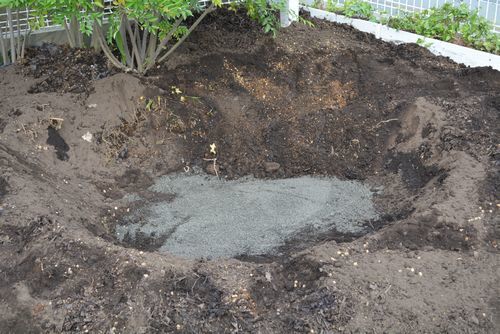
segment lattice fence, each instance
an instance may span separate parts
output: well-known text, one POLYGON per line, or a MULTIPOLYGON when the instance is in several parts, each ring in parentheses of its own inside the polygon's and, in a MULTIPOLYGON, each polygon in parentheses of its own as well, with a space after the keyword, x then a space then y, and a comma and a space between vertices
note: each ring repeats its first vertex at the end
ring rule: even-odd
MULTIPOLYGON (((18 11, 20 12, 14 11, 12 13, 13 21, 13 30, 16 34, 19 29, 22 32, 28 31, 29 27, 30 16, 29 15, 31 11, 27 8, 23 10, 18 11)), ((3 30, 4 36, 8 34, 9 29, 8 25, 7 14, 4 10, 0 9, 0 30, 4 29, 3 30)), ((45 25, 42 30, 45 31, 57 30, 61 29, 61 27, 52 23, 49 17, 45 17, 45 25)), ((105 11, 109 13, 111 11, 110 6, 114 0, 104 0, 103 2, 105 6, 105 11)))

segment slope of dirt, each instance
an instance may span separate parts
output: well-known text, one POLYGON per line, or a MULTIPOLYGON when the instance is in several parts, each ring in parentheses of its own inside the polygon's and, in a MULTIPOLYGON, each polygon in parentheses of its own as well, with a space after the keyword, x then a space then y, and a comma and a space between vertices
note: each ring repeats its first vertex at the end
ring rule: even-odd
POLYGON ((120 73, 111 76, 101 56, 52 46, 30 51, 28 63, 0 69, 0 328, 6 333, 367 333, 497 333, 500 329, 499 306, 498 201, 498 118, 500 110, 500 73, 487 68, 469 69, 433 55, 416 45, 394 46, 347 27, 318 21, 315 28, 296 25, 284 30, 276 39, 261 35, 259 27, 237 14, 210 15, 169 62, 143 79, 120 73), (188 260, 157 252, 162 236, 145 235, 143 239, 120 243, 114 236, 121 217, 135 209, 126 198, 136 192, 147 203, 170 200, 169 194, 155 193, 150 187, 158 176, 179 171, 190 173, 196 166, 228 180, 250 175, 262 179, 318 175, 363 181, 372 188, 380 220, 369 222, 373 232, 362 237, 330 231, 319 235, 305 232, 293 238, 274 256, 211 260, 188 260))

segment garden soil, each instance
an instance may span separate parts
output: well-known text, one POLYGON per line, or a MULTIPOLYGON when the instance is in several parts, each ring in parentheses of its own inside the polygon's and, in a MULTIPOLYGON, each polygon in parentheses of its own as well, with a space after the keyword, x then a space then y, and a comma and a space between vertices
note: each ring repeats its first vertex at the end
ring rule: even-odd
MULTIPOLYGON (((343 25, 314 21, 315 27, 296 25, 282 30, 276 38, 263 35, 259 27, 237 13, 210 15, 167 63, 142 77, 111 70, 103 57, 86 50, 72 50, 50 45, 29 51, 25 62, 0 69, 0 333, 496 333, 500 332, 500 256, 498 252, 498 228, 500 73, 489 68, 466 68, 416 45, 392 45, 343 25), (328 178, 359 183, 371 191, 376 218, 362 222, 368 229, 360 235, 331 229, 318 234, 305 230, 295 234, 274 251, 213 259, 176 256, 160 249, 168 236, 149 234, 129 239, 115 237, 129 215, 157 202, 174 203, 176 194, 157 190, 154 185, 160 179, 174 175, 192 175, 197 170, 197 177, 217 178, 224 183, 250 178, 266 183, 305 178, 328 178)), ((191 204, 198 220, 217 212, 218 203, 194 196, 191 204)))

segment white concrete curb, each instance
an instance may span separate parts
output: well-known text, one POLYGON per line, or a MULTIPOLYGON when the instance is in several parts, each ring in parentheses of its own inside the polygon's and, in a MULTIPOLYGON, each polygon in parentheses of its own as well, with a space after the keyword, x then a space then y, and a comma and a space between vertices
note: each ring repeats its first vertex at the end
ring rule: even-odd
POLYGON ((340 23, 348 24, 361 31, 374 34, 376 38, 391 42, 398 44, 405 43, 416 43, 419 39, 424 41, 425 46, 433 53, 437 55, 448 57, 454 61, 472 67, 479 67, 490 66, 495 69, 500 71, 500 56, 485 52, 426 37, 420 35, 391 28, 381 24, 358 19, 349 18, 345 16, 326 11, 305 6, 302 6, 303 9, 309 12, 312 17, 340 23))

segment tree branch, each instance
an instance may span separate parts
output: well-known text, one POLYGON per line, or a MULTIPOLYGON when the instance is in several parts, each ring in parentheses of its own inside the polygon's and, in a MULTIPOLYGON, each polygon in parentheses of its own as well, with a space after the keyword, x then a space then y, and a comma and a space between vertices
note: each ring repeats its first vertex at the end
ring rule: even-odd
POLYGON ((4 28, 0 27, 0 46, 2 54, 3 61, 4 65, 8 65, 9 64, 9 60, 7 50, 4 42, 3 33, 3 29, 4 28))
POLYGON ((160 43, 161 44, 157 47, 155 52, 153 56, 151 58, 153 59, 150 59, 151 63, 154 63, 165 47, 170 40, 173 35, 183 21, 182 17, 175 21, 175 22, 168 34, 165 37, 160 43))
POLYGON ((144 61, 146 68, 146 70, 149 66, 151 59, 153 59, 156 51, 158 40, 156 33, 155 34, 151 34, 146 53, 144 61))
POLYGON ((200 16, 193 24, 188 30, 186 34, 180 39, 179 39, 175 45, 173 45, 171 49, 167 51, 167 53, 161 57, 158 61, 158 62, 162 62, 170 56, 185 40, 190 34, 201 22, 205 17, 205 16, 216 9, 214 5, 212 3, 200 16))
POLYGON ((79 22, 75 14, 71 18, 70 23, 70 27, 72 32, 74 44, 75 44, 75 47, 80 48, 83 46, 82 39, 82 35, 80 29, 79 22))
POLYGON ((24 59, 25 54, 26 42, 29 37, 30 37, 31 31, 32 30, 27 30, 25 33, 23 40, 21 51, 20 58, 23 59, 24 59))
POLYGON ((21 49, 21 32, 20 23, 20 19, 19 15, 20 13, 19 9, 17 9, 16 14, 16 22, 18 31, 17 32, 17 56, 20 57, 21 49))
MULTIPOLYGON (((141 60, 144 63, 145 60, 148 42, 149 32, 146 28, 144 31, 143 29, 142 43, 140 52, 141 60)), ((151 36, 151 38, 154 38, 156 36, 151 36)))
POLYGON ((15 43, 13 27, 12 13, 10 8, 7 8, 7 17, 9 28, 10 33, 11 55, 11 61, 12 63, 16 62, 16 54, 15 43))
POLYGON ((141 61, 140 63, 140 56, 136 41, 129 21, 128 18, 124 21, 132 46, 132 51, 138 61, 137 62, 137 69, 141 74, 143 71, 143 65, 141 61))
POLYGON ((131 69, 133 67, 133 63, 128 46, 124 21, 126 18, 124 13, 121 18, 121 21, 119 31, 121 38, 122 42, 122 46, 124 50, 126 61, 127 67, 128 65, 131 69))
POLYGON ((66 19, 64 19, 64 27, 67 34, 68 41, 70 45, 71 48, 74 48, 76 46, 75 43, 74 37, 72 36, 72 32, 69 25, 68 24, 66 19))
POLYGON ((107 44, 105 41, 105 39, 101 29, 98 23, 96 21, 94 24, 94 30, 97 35, 96 36, 96 37, 99 42, 101 48, 106 56, 114 66, 122 70, 127 71, 129 70, 126 66, 121 63, 112 53, 107 44))

